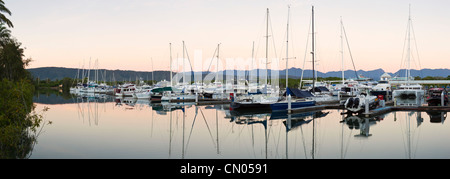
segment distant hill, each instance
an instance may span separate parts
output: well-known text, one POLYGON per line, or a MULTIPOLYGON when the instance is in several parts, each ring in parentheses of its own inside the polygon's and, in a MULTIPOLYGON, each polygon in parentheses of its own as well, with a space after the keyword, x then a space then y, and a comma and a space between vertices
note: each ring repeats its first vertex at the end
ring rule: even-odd
MULTIPOLYGON (((43 67, 39 68, 26 69, 34 76, 34 78, 54 80, 60 80, 66 77, 73 78, 77 78, 77 74, 79 74, 79 78, 83 78, 82 77, 83 70, 79 70, 74 68, 54 67, 43 67)), ((136 81, 136 78, 142 77, 145 80, 152 80, 152 72, 137 71, 125 70, 111 70, 99 69, 97 74, 97 79, 101 81, 136 81)), ((159 81, 164 80, 169 80, 170 76, 170 71, 154 71, 154 80, 159 81)), ((96 70, 84 70, 85 76, 86 78, 89 73, 89 79, 94 80, 96 76, 96 70)))
MULTIPOLYGON (((39 68, 26 69, 36 78, 42 79, 57 80, 63 79, 65 77, 76 78, 78 72, 80 78, 83 71, 75 68, 51 67, 43 67, 39 68)), ((124 70, 112 70, 98 69, 98 80, 103 81, 103 80, 110 81, 116 80, 117 81, 135 81, 140 77, 146 80, 151 80, 153 73, 151 72, 124 70)), ((385 71, 381 69, 366 71, 358 69, 357 73, 351 70, 344 71, 345 78, 356 78, 356 74, 369 78, 376 80, 379 80, 381 75, 385 73, 385 71)), ((421 70, 411 70, 411 75, 414 76, 425 77, 430 76, 437 77, 435 76, 446 77, 450 75, 450 69, 423 69, 421 70)), ((158 81, 165 80, 170 80, 170 71, 154 71, 154 80, 158 81)), ((331 71, 325 73, 321 72, 317 72, 318 77, 341 77, 342 73, 341 71, 331 71)), ((302 70, 298 68, 289 68, 289 78, 300 78, 302 70)), ((403 69, 393 73, 388 73, 393 77, 397 76, 401 77, 405 77, 405 70, 403 69)), ((308 78, 312 77, 312 70, 304 70, 304 78, 308 78)), ((96 70, 90 70, 89 73, 90 79, 95 79, 96 70)), ((285 70, 278 71, 280 78, 285 78, 285 70)), ((234 70, 234 74, 243 74, 246 72, 234 70)), ((85 70, 86 78, 89 71, 85 70)), ((227 71, 233 73, 232 69, 231 71, 227 71)), ((202 73, 206 75, 206 72, 202 73)))

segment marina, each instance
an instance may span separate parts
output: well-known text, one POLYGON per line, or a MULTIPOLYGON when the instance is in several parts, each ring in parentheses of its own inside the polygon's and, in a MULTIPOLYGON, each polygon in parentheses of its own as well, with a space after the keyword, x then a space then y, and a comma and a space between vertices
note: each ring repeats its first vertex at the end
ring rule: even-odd
MULTIPOLYGON (((150 2, 137 0, 132 2, 39 2, 20 3, 15 1, 0 2, 0 27, 2 34, 0 46, 0 158, 11 159, 199 159, 199 163, 183 160, 172 168, 160 163, 152 169, 167 167, 171 174, 209 174, 227 172, 229 168, 203 164, 203 159, 231 159, 227 166, 245 174, 253 166, 264 167, 265 174, 275 175, 274 164, 269 162, 258 164, 243 164, 237 159, 293 159, 450 159, 450 125, 446 120, 450 111, 449 96, 450 86, 449 51, 445 48, 448 24, 449 11, 445 8, 448 2, 425 2, 412 0, 411 4, 383 0, 375 3, 354 1, 344 2, 326 1, 303 2, 247 1, 166 1, 150 2)), ((279 166, 285 174, 297 167, 281 160, 279 166)))
MULTIPOLYGON (((378 81, 365 80, 361 77, 354 79, 345 79, 343 72, 342 81, 318 81, 314 76, 314 33, 312 33, 312 57, 313 77, 311 81, 300 79, 300 87, 290 87, 287 76, 285 88, 269 83, 267 77, 256 83, 247 78, 220 79, 221 74, 215 73, 215 81, 190 81, 185 72, 176 74, 183 78, 173 78, 169 81, 164 80, 148 84, 141 79, 134 82, 123 82, 116 86, 100 85, 96 82, 87 80, 87 85, 83 81, 70 89, 70 99, 73 103, 51 105, 49 115, 60 112, 67 108, 72 113, 63 119, 72 122, 71 130, 82 130, 84 135, 95 136, 92 140, 85 141, 74 136, 74 144, 56 145, 60 142, 46 143, 46 136, 40 137, 45 145, 38 145, 30 158, 169 158, 186 159, 193 158, 218 159, 229 158, 282 159, 301 158, 307 159, 326 158, 449 158, 450 145, 429 149, 433 145, 439 145, 441 141, 450 138, 449 127, 445 121, 450 108, 448 104, 448 86, 430 88, 422 85, 446 85, 445 81, 428 82, 411 80, 410 72, 406 73, 405 80, 392 80, 388 74, 383 74, 378 81), (427 127, 426 137, 434 139, 421 142, 426 144, 419 144, 410 141, 413 134, 406 134, 411 128, 416 131, 427 127), (104 153, 86 148, 97 148, 106 150, 105 147, 114 149, 104 153), (399 153, 401 146, 406 149, 405 155, 399 153), (72 147, 71 153, 65 152, 68 146, 72 147), (65 147, 64 151, 51 148, 65 147), (87 146, 82 149, 71 145, 87 146), (354 143, 353 148, 349 149, 349 143, 354 143), (424 153, 420 153, 419 148, 424 148, 424 153), (399 140, 400 135, 408 138, 399 140), (39 146, 51 147, 45 150, 39 146), (428 151, 433 151, 433 155, 429 155, 428 151), (51 154, 56 152, 62 152, 57 155, 51 154), (386 147, 381 151, 380 146, 386 147)), ((49 117, 53 124, 63 124, 67 122, 54 117, 49 117)), ((47 103, 36 100, 39 108, 43 108, 47 103)), ((50 130, 64 130, 51 126, 45 126, 50 130)), ((183 40, 183 57, 186 45, 183 40)), ((266 40, 271 35, 266 31, 266 40)), ((267 8, 267 20, 270 12, 267 8)), ((417 136, 416 141, 422 136, 417 136)))

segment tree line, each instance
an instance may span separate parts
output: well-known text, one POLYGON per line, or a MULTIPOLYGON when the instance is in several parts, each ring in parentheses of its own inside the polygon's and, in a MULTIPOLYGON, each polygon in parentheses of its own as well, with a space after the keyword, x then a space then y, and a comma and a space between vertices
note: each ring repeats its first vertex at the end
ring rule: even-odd
MULTIPOLYGON (((14 27, 12 22, 8 19, 6 15, 11 15, 11 11, 6 7, 4 1, 0 0, 0 159, 9 158, 28 158, 30 155, 42 125, 43 119, 42 114, 35 111, 35 107, 32 99, 35 88, 32 82, 32 75, 24 68, 29 65, 32 60, 25 58, 24 49, 19 41, 11 35, 11 28, 14 27)), ((44 108, 43 112, 49 109, 44 108)))

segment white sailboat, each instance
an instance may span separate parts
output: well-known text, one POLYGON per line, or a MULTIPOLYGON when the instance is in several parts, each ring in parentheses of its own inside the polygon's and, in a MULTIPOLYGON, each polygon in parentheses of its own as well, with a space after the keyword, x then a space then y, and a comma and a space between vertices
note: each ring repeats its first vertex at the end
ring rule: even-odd
MULTIPOLYGON (((313 106, 316 104, 316 100, 301 98, 303 99, 289 99, 290 97, 296 95, 294 94, 296 93, 289 89, 288 84, 288 61, 289 57, 288 53, 289 29, 289 12, 290 8, 288 5, 288 20, 287 27, 286 54, 286 93, 285 93, 287 98, 284 98, 283 100, 270 104, 271 110, 274 111, 284 111, 289 109, 290 106, 291 110, 293 108, 300 108, 304 107, 313 106)), ((312 7, 312 12, 314 15, 314 7, 312 7)), ((314 47, 312 53, 314 57, 314 47)))
POLYGON ((417 84, 413 84, 410 80, 411 76, 410 71, 411 51, 411 35, 412 23, 410 10, 409 9, 409 14, 407 32, 407 46, 408 44, 407 51, 407 56, 406 63, 407 67, 406 71, 406 75, 405 83, 401 85, 397 89, 393 91, 393 97, 395 98, 408 99, 422 99, 425 93, 421 85, 417 84))
MULTIPOLYGON (((235 98, 235 96, 232 96, 232 102, 230 105, 230 109, 235 110, 261 110, 259 111, 271 110, 271 104, 272 104, 278 101, 278 96, 275 97, 268 94, 266 94, 272 90, 269 90, 271 86, 267 85, 268 83, 268 73, 266 73, 265 84, 264 83, 265 89, 265 93, 261 94, 253 95, 240 96, 239 98, 235 98)), ((227 83, 225 86, 228 92, 230 85, 234 91, 236 91, 233 95, 237 93, 246 93, 247 88, 244 83, 239 84, 239 81, 245 81, 245 79, 238 79, 238 84, 236 86, 232 84, 227 83)), ((266 71, 268 68, 268 52, 269 34, 268 36, 269 30, 269 10, 267 7, 266 36, 266 71)))
MULTIPOLYGON (((164 91, 161 95, 160 101, 184 100, 194 100, 198 97, 193 93, 199 93, 199 89, 201 89, 199 84, 195 83, 191 85, 185 83, 185 72, 183 71, 183 82, 182 86, 172 86, 171 85, 170 90, 164 90, 164 91)), ((183 64, 185 59, 184 57, 184 53, 187 52, 186 47, 184 41, 183 42, 183 64)), ((189 63, 191 67, 191 71, 193 72, 191 64, 189 63)), ((188 59, 189 61, 189 57, 188 55, 188 59)), ((183 69, 185 68, 184 66, 183 69)))

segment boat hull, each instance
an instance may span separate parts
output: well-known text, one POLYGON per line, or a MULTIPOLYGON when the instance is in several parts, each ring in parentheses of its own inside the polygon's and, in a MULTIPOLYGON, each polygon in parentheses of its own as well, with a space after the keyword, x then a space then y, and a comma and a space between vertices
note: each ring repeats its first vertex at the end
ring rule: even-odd
POLYGON ((254 103, 236 102, 232 102, 230 105, 230 109, 233 110, 250 110, 255 111, 253 110, 262 111, 270 111, 271 109, 270 104, 260 103, 254 103))
POLYGON ((388 98, 388 96, 391 96, 392 92, 388 91, 370 91, 370 95, 377 96, 382 95, 384 100, 391 100, 392 97, 389 97, 389 99, 388 98))
MULTIPOLYGON (((347 99, 344 105, 345 109, 350 113, 361 113, 365 111, 366 102, 366 98, 364 97, 354 97, 356 98, 351 98, 347 99)), ((379 102, 379 100, 374 96, 370 96, 369 99, 369 110, 373 110, 374 109, 378 106, 379 102)))
MULTIPOLYGON (((440 106, 441 104, 441 97, 431 97, 426 100, 428 104, 428 106, 440 106)), ((444 105, 445 107, 448 103, 448 98, 444 98, 444 105)))
POLYGON ((162 96, 158 95, 151 95, 151 98, 150 98, 152 102, 161 102, 161 100, 162 96))
MULTIPOLYGON (((315 106, 316 102, 317 101, 300 101, 296 102, 291 102, 291 109, 300 108, 304 107, 315 106)), ((274 111, 278 111, 287 110, 288 108, 288 102, 279 102, 271 104, 270 103, 271 110, 274 111)))

